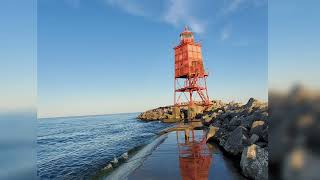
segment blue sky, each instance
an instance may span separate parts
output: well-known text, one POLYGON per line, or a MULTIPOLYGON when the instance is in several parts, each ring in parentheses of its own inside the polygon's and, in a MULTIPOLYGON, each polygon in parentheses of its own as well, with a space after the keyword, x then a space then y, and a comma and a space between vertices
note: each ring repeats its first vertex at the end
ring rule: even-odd
POLYGON ((0 3, 0 84, 0 112, 15 111, 27 111, 31 110, 34 112, 36 108, 36 87, 37 83, 36 78, 37 77, 36 70, 37 66, 36 57, 37 53, 36 48, 36 38, 37 34, 36 27, 36 3, 31 1, 11 0, 2 0, 0 3))
POLYGON ((141 111, 173 103, 173 47, 179 43, 179 34, 187 24, 195 33, 196 39, 202 40, 204 63, 210 74, 208 81, 209 96, 213 99, 232 100, 245 102, 251 97, 266 101, 268 86, 268 6, 266 0, 219 0, 215 1, 207 0, 198 1, 184 0, 161 0, 155 1, 139 0, 56 0, 39 0, 38 5, 38 50, 38 116, 44 117, 129 112, 141 111))
POLYGON ((294 0, 296 1, 287 0, 282 1, 269 1, 269 48, 268 46, 269 54, 269 88, 274 90, 283 91, 287 91, 294 84, 302 84, 312 89, 320 90, 320 78, 319 74, 320 60, 320 52, 319 54, 320 40, 319 36, 320 28, 319 13, 320 1, 316 0, 302 1, 294 0))

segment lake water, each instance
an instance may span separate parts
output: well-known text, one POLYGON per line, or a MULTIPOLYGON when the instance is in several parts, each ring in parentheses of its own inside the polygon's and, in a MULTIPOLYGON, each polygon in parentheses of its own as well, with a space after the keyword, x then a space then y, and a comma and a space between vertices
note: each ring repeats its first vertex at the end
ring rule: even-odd
POLYGON ((38 119, 37 152, 38 175, 42 179, 87 179, 93 177, 105 167, 114 157, 118 157, 122 154, 136 147, 147 144, 156 137, 156 133, 172 125, 156 122, 143 122, 136 119, 139 113, 132 113, 128 114, 121 114, 94 116, 76 117, 38 119))

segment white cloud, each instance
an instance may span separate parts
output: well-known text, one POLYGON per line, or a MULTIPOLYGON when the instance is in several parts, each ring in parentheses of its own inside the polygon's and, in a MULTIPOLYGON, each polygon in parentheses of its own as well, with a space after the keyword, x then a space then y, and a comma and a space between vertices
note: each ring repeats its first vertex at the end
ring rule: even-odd
POLYGON ((170 0, 169 3, 169 7, 165 12, 163 16, 164 21, 177 27, 180 26, 188 25, 193 31, 197 33, 201 33, 205 32, 206 26, 207 23, 203 20, 201 20, 195 16, 192 12, 190 8, 192 5, 190 1, 186 0, 170 0))
POLYGON ((140 16, 146 16, 146 13, 144 11, 143 6, 142 6, 138 3, 134 1, 126 0, 106 0, 106 1, 109 5, 116 6, 120 8, 126 12, 133 15, 140 16))
POLYGON ((105 0, 107 4, 121 9, 129 14, 137 16, 141 16, 146 17, 153 20, 159 21, 159 20, 174 26, 178 28, 182 28, 186 25, 190 27, 193 31, 197 33, 201 33, 205 32, 206 28, 206 21, 202 20, 192 13, 195 11, 192 8, 192 3, 196 1, 184 0, 163 0, 163 5, 165 8, 158 12, 151 12, 152 8, 140 2, 140 3, 136 0, 105 0))
POLYGON ((238 47, 244 47, 249 45, 249 44, 248 40, 244 38, 245 39, 241 38, 239 40, 239 37, 232 37, 234 36, 232 32, 233 32, 233 28, 232 24, 227 24, 222 28, 220 36, 220 40, 224 42, 227 40, 230 45, 238 47))
POLYGON ((228 1, 227 5, 223 9, 223 14, 226 15, 234 13, 240 10, 241 9, 249 7, 258 7, 267 4, 268 0, 228 0, 228 1))
POLYGON ((170 0, 170 4, 169 7, 164 14, 164 20, 169 23, 174 25, 178 25, 178 24, 182 17, 186 15, 187 8, 187 4, 182 2, 184 1, 182 0, 170 0))
MULTIPOLYGON (((210 0, 205 1, 183 0, 168 0, 156 1, 159 3, 156 5, 150 1, 136 0, 104 0, 108 5, 119 8, 129 14, 137 16, 141 16, 155 21, 161 21, 174 26, 174 27, 182 29, 185 26, 189 26, 191 29, 193 31, 200 34, 206 32, 207 27, 209 20, 199 16, 199 12, 201 15, 201 10, 199 4, 204 5, 208 4, 210 0), (156 11, 154 6, 158 6, 156 11)), ((237 12, 241 9, 248 7, 257 7, 266 4, 267 0, 225 0, 225 5, 217 8, 217 17, 210 16, 211 20, 210 21, 218 21, 218 19, 224 19, 223 16, 233 13, 237 12)), ((225 40, 229 38, 231 32, 229 31, 222 32, 222 39, 225 40)), ((71 1, 80 1, 78 0, 68 0, 71 1)))
POLYGON ((248 0, 232 0, 224 10, 224 14, 227 14, 232 13, 239 9, 239 7, 247 1, 248 0))

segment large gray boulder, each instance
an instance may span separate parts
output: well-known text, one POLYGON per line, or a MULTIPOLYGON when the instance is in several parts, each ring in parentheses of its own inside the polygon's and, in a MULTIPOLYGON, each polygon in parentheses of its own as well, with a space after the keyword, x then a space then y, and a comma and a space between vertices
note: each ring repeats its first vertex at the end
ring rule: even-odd
POLYGON ((237 155, 241 153, 246 146, 250 145, 250 141, 248 137, 248 134, 247 129, 241 126, 239 126, 233 131, 229 134, 228 138, 223 147, 227 152, 233 155, 237 155))
POLYGON ((207 138, 207 141, 215 141, 219 143, 219 145, 223 147, 229 136, 229 132, 226 129, 222 128, 218 128, 216 127, 214 134, 214 135, 209 138, 207 138))
POLYGON ((217 119, 214 119, 211 121, 211 125, 217 127, 221 127, 223 123, 223 120, 219 118, 215 118, 217 119))
POLYGON ((251 134, 250 141, 253 145, 255 143, 259 140, 259 136, 255 134, 253 134, 252 136, 251 134))
POLYGON ((242 153, 241 157, 240 166, 242 170, 242 173, 247 177, 258 180, 267 180, 268 178, 268 152, 264 149, 254 144, 250 146, 245 148, 242 153))
POLYGON ((232 118, 229 123, 230 126, 237 126, 241 125, 241 120, 242 122, 243 117, 240 117, 236 116, 232 118))
POLYGON ((226 128, 230 131, 231 131, 235 130, 238 126, 240 126, 242 121, 244 118, 242 116, 238 117, 239 116, 234 116, 230 121, 228 125, 228 128, 226 128))
POLYGON ((248 129, 250 128, 255 120, 258 120, 258 116, 257 118, 254 114, 252 114, 247 116, 243 115, 246 116, 242 119, 241 123, 241 127, 242 126, 248 129))

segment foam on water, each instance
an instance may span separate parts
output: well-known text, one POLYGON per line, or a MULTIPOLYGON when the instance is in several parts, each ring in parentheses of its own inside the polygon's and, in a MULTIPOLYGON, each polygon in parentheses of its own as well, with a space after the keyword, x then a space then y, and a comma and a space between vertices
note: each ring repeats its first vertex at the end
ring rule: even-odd
POLYGON ((134 171, 140 166, 141 166, 144 160, 151 154, 154 149, 164 141, 167 137, 167 135, 162 135, 149 144, 144 147, 139 151, 131 158, 126 162, 122 164, 119 168, 116 169, 104 179, 107 180, 111 180, 128 179, 129 175, 134 171))

